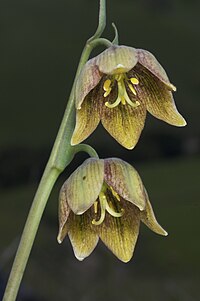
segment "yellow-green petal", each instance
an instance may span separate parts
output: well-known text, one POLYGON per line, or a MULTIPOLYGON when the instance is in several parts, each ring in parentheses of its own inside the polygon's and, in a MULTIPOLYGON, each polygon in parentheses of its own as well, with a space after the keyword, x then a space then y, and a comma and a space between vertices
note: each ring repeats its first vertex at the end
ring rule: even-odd
POLYGON ((144 104, 149 112, 155 117, 175 126, 185 126, 186 122, 177 109, 171 92, 165 84, 147 70, 141 66, 137 65, 134 70, 139 80, 140 84, 135 87, 138 96, 140 101, 144 104))
MULTIPOLYGON (((144 127, 146 115, 146 107, 141 103, 138 107, 133 107, 126 103, 124 106, 122 103, 113 108, 107 107, 102 101, 101 116, 101 122, 104 127, 114 139, 124 147, 128 149, 133 149, 137 143, 144 127)), ((104 101, 111 103, 116 99, 117 95, 117 91, 113 89, 113 90, 110 94, 104 101)))
POLYGON ((106 183, 110 186, 122 197, 126 200, 132 203, 136 206, 141 210, 144 210, 146 205, 146 200, 143 183, 139 175, 135 169, 131 165, 121 159, 115 158, 104 159, 105 169, 105 174, 104 178, 106 183))
POLYGON ((83 68, 77 80, 75 88, 75 100, 76 108, 79 109, 82 107, 82 104, 85 98, 93 88, 95 88, 100 81, 102 76, 102 75, 97 66, 95 63, 95 59, 92 59, 88 61, 83 68))
POLYGON ((99 94, 97 93, 98 89, 95 89, 89 93, 82 104, 81 109, 77 109, 76 112, 76 123, 74 131, 71 140, 71 145, 75 145, 80 143, 86 139, 95 130, 98 125, 100 120, 99 113, 99 107, 98 109, 99 103, 99 94))
POLYGON ((103 184, 104 174, 104 161, 99 159, 91 158, 86 160, 83 164, 76 169, 63 185, 62 189, 66 195, 66 199, 72 211, 76 214, 80 214, 84 213, 87 209, 91 207, 98 197, 103 184))
POLYGON ((77 259, 81 261, 90 255, 96 246, 98 242, 98 236, 95 231, 94 227, 91 222, 92 221, 92 217, 90 213, 90 210, 89 210, 83 214, 78 216, 72 213, 69 218, 68 223, 68 229, 69 227, 68 233, 73 249, 75 255, 77 259))
POLYGON ((137 53, 135 48, 124 46, 116 46, 116 45, 107 49, 100 54, 96 57, 94 58, 97 65, 101 73, 108 74, 123 73, 127 72, 133 68, 136 64, 138 59, 137 58, 137 53))
POLYGON ((146 199, 146 207, 144 211, 140 212, 140 217, 142 222, 149 228, 156 233, 165 236, 169 235, 168 234, 161 226, 157 221, 153 211, 153 209, 149 200, 148 194, 147 193, 145 189, 146 199))
POLYGON ((147 69, 160 80, 167 86, 169 90, 174 91, 176 91, 176 87, 172 84, 170 82, 166 73, 164 69, 160 64, 153 54, 146 50, 140 49, 136 49, 137 54, 138 58, 138 63, 139 63, 147 69))
POLYGON ((124 215, 118 218, 114 217, 107 213, 104 222, 100 225, 96 227, 100 238, 103 242, 113 253, 117 258, 126 263, 132 258, 134 250, 136 244, 139 231, 140 220, 140 216, 139 209, 132 204, 128 202, 121 200, 120 204, 124 209, 124 215))

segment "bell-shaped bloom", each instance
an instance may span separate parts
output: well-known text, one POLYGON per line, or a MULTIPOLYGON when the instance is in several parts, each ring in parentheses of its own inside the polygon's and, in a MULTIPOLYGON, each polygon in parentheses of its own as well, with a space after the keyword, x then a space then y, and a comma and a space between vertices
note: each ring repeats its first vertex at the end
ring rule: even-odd
POLYGON ((129 164, 117 158, 101 159, 90 158, 83 163, 79 168, 75 170, 63 185, 60 192, 59 205, 59 227, 58 242, 61 243, 68 233, 76 258, 82 260, 91 254, 98 242, 99 238, 103 241, 106 246, 123 262, 127 262, 132 258, 139 231, 140 221, 146 224, 152 231, 165 236, 167 233, 158 223, 156 219, 146 191, 139 175, 135 169, 129 164))
POLYGON ((83 141, 94 131, 101 120, 103 126, 121 145, 128 149, 132 149, 136 145, 144 126, 147 111, 157 118, 175 126, 185 126, 186 122, 177 110, 172 95, 172 91, 176 91, 175 86, 170 83, 165 71, 153 55, 149 51, 123 46, 112 46, 97 56, 89 60, 83 68, 77 81, 75 91, 76 117, 76 126, 72 137, 71 144, 75 145, 83 141))

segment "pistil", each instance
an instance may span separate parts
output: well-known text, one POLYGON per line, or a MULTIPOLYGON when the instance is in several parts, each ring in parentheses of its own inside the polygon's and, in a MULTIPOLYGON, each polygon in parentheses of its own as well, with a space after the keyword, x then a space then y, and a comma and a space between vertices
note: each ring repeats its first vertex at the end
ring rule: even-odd
POLYGON ((127 103, 132 107, 136 107, 141 104, 137 100, 134 102, 130 99, 127 93, 125 83, 126 82, 131 92, 136 96, 136 91, 134 87, 134 85, 138 85, 139 83, 138 79, 134 78, 130 78, 129 80, 125 74, 117 74, 119 75, 115 75, 111 81, 111 79, 107 79, 104 83, 103 88, 105 92, 104 93, 104 97, 106 97, 109 95, 112 90, 113 81, 116 80, 117 82, 118 90, 118 94, 117 98, 114 102, 114 103, 105 102, 105 105, 109 108, 114 108, 120 104, 121 102, 123 106, 124 105, 127 103))
MULTIPOLYGON (((112 216, 117 218, 122 216, 124 212, 123 208, 122 210, 121 208, 121 212, 117 212, 109 205, 106 196, 105 191, 103 188, 99 195, 100 211, 101 211, 99 220, 95 220, 95 219, 92 220, 92 224, 97 225, 99 225, 104 221, 105 217, 106 211, 112 216)), ((120 200, 119 195, 117 198, 116 195, 117 193, 110 187, 112 189, 110 189, 113 195, 118 201, 120 200)), ((94 204, 94 211, 97 215, 97 200, 94 204)))

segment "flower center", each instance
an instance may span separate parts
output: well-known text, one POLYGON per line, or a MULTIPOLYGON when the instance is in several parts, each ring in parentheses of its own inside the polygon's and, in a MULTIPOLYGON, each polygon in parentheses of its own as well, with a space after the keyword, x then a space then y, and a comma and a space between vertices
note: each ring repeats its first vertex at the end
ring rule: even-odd
POLYGON ((106 192, 108 188, 111 191, 112 195, 112 199, 114 199, 118 201, 119 203, 120 199, 120 198, 118 194, 114 191, 112 187, 108 186, 109 187, 104 186, 103 187, 99 195, 99 199, 94 203, 94 211, 96 215, 98 212, 98 202, 100 205, 100 216, 99 220, 94 219, 92 220, 92 224, 97 225, 99 225, 104 221, 105 217, 106 211, 111 215, 114 217, 120 217, 123 215, 124 211, 124 210, 122 207, 121 212, 117 212, 115 211, 113 202, 110 200, 108 201, 106 196, 106 192))
POLYGON ((131 92, 136 96, 136 91, 134 86, 139 84, 139 83, 138 79, 133 77, 129 79, 126 75, 126 74, 121 73, 123 74, 118 74, 113 76, 113 79, 109 79, 105 80, 103 87, 104 91, 104 96, 105 98, 109 95, 112 90, 113 83, 116 79, 118 88, 118 94, 117 99, 113 102, 115 103, 109 103, 108 101, 104 104, 109 108, 113 108, 117 106, 121 103, 124 105, 127 103, 132 107, 136 107, 141 104, 137 100, 133 102, 129 97, 126 90, 125 82, 126 82, 131 92))

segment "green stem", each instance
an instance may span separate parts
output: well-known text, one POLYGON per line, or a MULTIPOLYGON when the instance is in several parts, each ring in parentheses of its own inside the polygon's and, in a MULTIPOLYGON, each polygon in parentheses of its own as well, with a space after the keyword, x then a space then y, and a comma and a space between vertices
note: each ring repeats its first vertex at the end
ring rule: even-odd
MULTIPOLYGON (((69 145, 74 127, 75 112, 74 103, 74 89, 76 80, 82 68, 87 61, 93 48, 101 44, 106 45, 104 46, 109 47, 113 44, 105 39, 99 38, 105 27, 106 20, 105 9, 105 0, 100 0, 99 25, 95 34, 92 38, 88 40, 82 53, 77 71, 72 89, 59 131, 46 167, 35 196, 24 228, 19 246, 15 258, 8 281, 4 296, 2 301, 15 301, 24 272, 40 222, 50 194, 53 187, 58 177, 61 173, 71 161, 78 149, 69 145)), ((95 151, 89 146, 81 145, 78 150, 83 150, 93 156, 98 157, 95 151)))
POLYGON ((114 27, 115 36, 112 42, 112 44, 117 45, 119 45, 119 37, 117 28, 115 24, 113 22, 112 24, 113 29, 114 27))
POLYGON ((95 33, 89 40, 93 40, 100 37, 102 34, 105 28, 106 24, 106 0, 100 0, 99 14, 99 18, 98 27, 95 33))
POLYGON ((84 144, 78 144, 80 145, 75 145, 74 148, 74 153, 83 152, 89 153, 87 154, 91 157, 97 158, 98 159, 99 157, 97 153, 90 145, 84 144))

